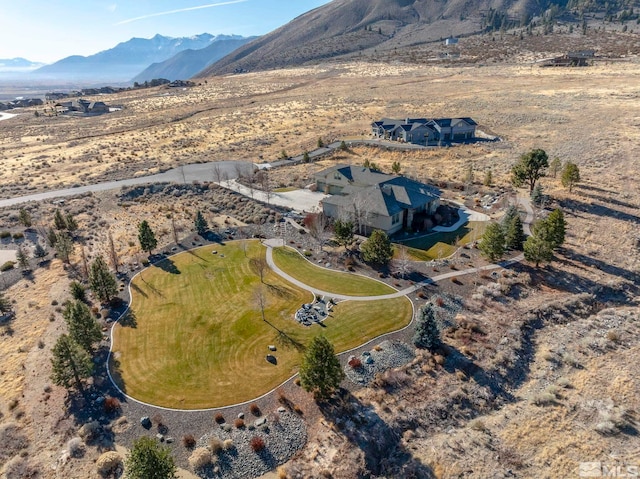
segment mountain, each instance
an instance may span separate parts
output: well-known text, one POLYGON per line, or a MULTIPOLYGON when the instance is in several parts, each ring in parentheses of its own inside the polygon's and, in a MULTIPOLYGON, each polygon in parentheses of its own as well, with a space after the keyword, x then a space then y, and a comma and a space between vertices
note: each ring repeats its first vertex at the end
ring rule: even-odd
POLYGON ((185 50, 162 62, 152 64, 132 79, 132 81, 141 83, 147 81, 157 78, 164 78, 169 80, 186 79, 190 78, 202 70, 257 37, 228 37, 218 36, 208 47, 197 50, 190 49, 185 50))
POLYGON ((7 59, 0 59, 0 70, 24 70, 31 69, 43 66, 43 63, 33 62, 23 58, 17 57, 19 58, 7 59))
POLYGON ((282 27, 247 44, 199 73, 197 77, 229 73, 236 71, 273 69, 319 62, 326 59, 360 55, 362 51, 375 52, 390 52, 407 47, 441 40, 450 36, 460 36, 488 30, 524 25, 537 15, 543 15, 541 22, 569 9, 585 11, 602 6, 610 9, 615 2, 623 4, 624 0, 603 0, 549 0, 335 0, 327 4, 303 14, 282 27))
POLYGON ((129 80, 153 63, 165 61, 180 52, 189 49, 203 49, 217 40, 235 38, 226 36, 218 37, 205 33, 191 37, 174 38, 157 35, 150 39, 134 38, 119 44, 115 47, 90 56, 70 56, 34 71, 34 75, 51 79, 82 81, 107 81, 116 82, 129 80))

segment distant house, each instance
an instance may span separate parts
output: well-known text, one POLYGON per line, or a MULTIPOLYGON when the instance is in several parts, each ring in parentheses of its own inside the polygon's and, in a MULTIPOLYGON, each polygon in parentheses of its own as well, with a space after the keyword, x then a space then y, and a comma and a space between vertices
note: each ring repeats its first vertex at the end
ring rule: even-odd
POLYGON ((79 113, 85 115, 97 115, 107 113, 110 111, 108 106, 103 101, 96 101, 92 102, 82 99, 74 99, 69 101, 56 103, 55 107, 59 112, 66 113, 79 113))
POLYGON ((319 172, 314 175, 317 189, 331 195, 322 201, 323 214, 331 218, 350 218, 361 227, 362 233, 368 234, 375 229, 384 230, 388 235, 407 228, 417 230, 423 230, 429 222, 429 218, 434 215, 440 203, 440 193, 438 189, 402 176, 385 174, 362 166, 346 165, 339 165, 319 172))
POLYGON ((474 140, 477 124, 472 118, 465 118, 441 118, 437 119, 417 118, 408 118, 401 120, 385 118, 372 124, 372 136, 379 138, 427 146, 474 140))
POLYGON ((453 45, 457 45, 458 43, 458 39, 453 37, 451 37, 444 40, 446 41, 443 43, 447 46, 453 45))
POLYGON ((580 50, 582 51, 568 52, 567 54, 544 61, 543 66, 580 66, 580 67, 589 65, 588 61, 594 58, 595 54, 595 50, 580 50))

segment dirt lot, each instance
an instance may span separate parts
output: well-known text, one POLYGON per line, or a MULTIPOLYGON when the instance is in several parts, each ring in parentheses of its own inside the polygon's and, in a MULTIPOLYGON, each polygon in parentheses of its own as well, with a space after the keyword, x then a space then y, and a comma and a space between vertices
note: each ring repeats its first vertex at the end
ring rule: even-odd
MULTIPOLYGON (((490 167, 497 188, 506 187, 509 168, 521 153, 535 147, 579 165, 584 182, 570 195, 553 177, 542 180, 551 207, 562 206, 569 224, 567 242, 557 261, 541 271, 521 270, 532 279, 493 299, 477 291, 477 282, 492 284, 492 278, 469 278, 442 288, 465 298, 465 315, 485 331, 486 339, 452 330, 447 343, 487 373, 485 377, 472 367, 456 374, 459 356, 451 352, 444 361, 426 356, 377 387, 354 392, 354 400, 373 410, 378 418, 370 431, 389 434, 398 453, 388 467, 401 464, 442 477, 574 477, 580 461, 638 461, 634 433, 638 419, 637 341, 640 251, 638 242, 640 195, 637 185, 637 159, 640 153, 640 119, 635 108, 640 95, 640 62, 635 58, 581 69, 543 69, 524 63, 444 67, 440 66, 359 63, 216 78, 187 91, 152 90, 118 95, 108 102, 125 105, 124 111, 97 118, 36 117, 30 110, 0 124, 0 196, 5 198, 33 191, 144 174, 185 163, 223 159, 275 160, 284 148, 289 155, 314 148, 318 140, 367 135, 370 121, 385 116, 472 116, 484 131, 502 137, 502 142, 406 153, 359 147, 317 165, 305 165, 271 173, 275 187, 306 182, 312 170, 337 161, 360 163, 366 158, 386 168, 397 160, 408 175, 454 184, 462 182, 471 164, 478 183, 490 167), (549 304, 586 293, 597 295, 559 308, 557 321, 546 316, 549 304), (441 416, 451 406, 450 397, 457 398, 453 417, 441 416)), ((0 456, 7 477, 93 477, 101 443, 87 446, 84 456, 71 459, 63 453, 79 426, 64 410, 64 391, 50 385, 49 351, 64 328, 59 304, 68 298, 68 272, 56 261, 4 292, 14 303, 17 318, 2 328, 0 346, 0 443, 16 446, 0 456)), ((219 218, 223 229, 227 213, 242 222, 277 216, 266 208, 242 207, 242 215, 230 210, 234 199, 212 191, 176 195, 144 191, 136 200, 108 193, 66 202, 62 208, 77 215, 90 257, 105 249, 107 226, 112 231, 119 253, 129 261, 141 261, 134 228, 140 218, 150 217, 164 244, 171 242, 171 217, 183 231, 191 227, 193 210, 205 207, 209 219, 219 218)), ((293 478, 326 468, 336 477, 353 477, 362 470, 384 472, 376 442, 336 423, 343 414, 304 408, 311 427, 308 448, 288 469, 293 478)), ((15 209, 2 212, 0 228, 20 231, 15 209)), ((48 226, 54 205, 30 208, 48 226)))

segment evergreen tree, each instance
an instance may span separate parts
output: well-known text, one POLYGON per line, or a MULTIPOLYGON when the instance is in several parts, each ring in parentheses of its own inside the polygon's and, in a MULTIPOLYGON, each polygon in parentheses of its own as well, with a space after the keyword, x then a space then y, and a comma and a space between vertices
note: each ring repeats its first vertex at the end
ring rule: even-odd
POLYGON ((401 166, 400 162, 396 161, 395 160, 392 164, 392 173, 398 175, 400 174, 401 170, 401 166))
POLYGON ((345 221, 337 219, 334 224, 334 230, 335 238, 338 244, 347 247, 353 242, 354 234, 353 232, 354 228, 353 222, 349 221, 345 221))
POLYGON ((208 230, 208 226, 207 222, 202 213, 199 209, 196 214, 195 221, 196 222, 194 222, 197 233, 202 236, 205 235, 208 230))
POLYGON ((84 285, 77 281, 72 281, 70 284, 70 291, 71 295, 74 299, 79 301, 86 302, 86 291, 84 285))
POLYGON ((550 244, 551 249, 556 249, 564 243, 566 230, 566 222, 562 210, 556 209, 545 219, 537 223, 534 228, 534 234, 550 244))
POLYGON ((149 254, 151 254, 152 250, 156 248, 157 244, 157 240, 153 231, 146 220, 143 220, 139 225, 139 230, 138 237, 140 244, 141 248, 149 254))
POLYGON ((324 143, 323 139, 320 137, 319 139, 318 137, 317 146, 319 148, 323 148, 325 146, 324 143))
POLYGON ((21 207, 19 211, 18 218, 19 222, 24 226, 28 228, 32 225, 32 219, 30 214, 26 209, 22 208, 21 207))
POLYGON ((491 169, 490 169, 486 171, 485 174, 483 182, 484 186, 488 186, 487 187, 491 186, 493 182, 492 171, 491 169))
POLYGON ((550 262, 553 257, 553 250, 550 243, 537 235, 533 235, 526 239, 523 247, 524 251, 524 256, 527 261, 534 263, 537 268, 541 262, 550 262))
POLYGON ((301 385, 305 390, 313 393, 316 400, 325 400, 329 398, 338 387, 345 375, 336 356, 332 344, 323 336, 316 336, 312 340, 303 357, 299 372, 300 376, 301 385))
POLYGON ((53 350, 52 363, 52 372, 51 379, 57 385, 65 387, 69 389, 74 386, 82 393, 84 394, 83 380, 91 376, 93 369, 93 363, 89 354, 68 335, 64 334, 58 338, 53 350))
POLYGON ((303 161, 304 163, 308 163, 310 162, 310 158, 309 153, 308 151, 305 151, 303 155, 303 161))
POLYGON ((0 292, 0 314, 3 314, 8 312, 12 310, 10 301, 6 298, 2 292, 0 292))
POLYGON ((36 245, 34 251, 34 257, 39 258, 44 258, 47 254, 46 250, 44 248, 40 243, 36 243, 36 245))
POLYGON ((521 251, 523 249, 523 245, 526 238, 524 233, 523 226, 522 222, 519 216, 515 216, 510 223, 505 234, 505 238, 506 248, 513 250, 521 251))
POLYGON ((388 236, 384 231, 378 230, 374 230, 370 237, 362 244, 361 251, 364 261, 380 265, 385 265, 393 258, 393 248, 390 240, 388 236))
POLYGON ((56 235, 56 241, 54 246, 57 254, 60 259, 65 263, 69 264, 70 257, 74 250, 74 245, 69 235, 65 232, 61 232, 56 235))
POLYGON ((532 193, 538 179, 545 176, 545 171, 548 166, 548 157, 545 151, 541 149, 534 149, 529 152, 522 155, 519 161, 512 169, 512 182, 516 188, 526 184, 529 188, 532 193))
POLYGON ((543 197, 543 189, 542 185, 538 184, 537 184, 532 191, 530 196, 533 204, 539 207, 542 203, 543 197))
POLYGON ((65 218, 65 220, 66 230, 70 232, 71 233, 75 232, 78 228, 78 224, 76 220, 71 213, 68 213, 65 218))
POLYGON ((580 174, 579 169, 577 165, 571 162, 567 162, 564 167, 561 178, 562 185, 566 188, 568 188, 570 193, 572 192, 572 188, 578 183, 580 182, 580 174))
POLYGON ((416 330, 413 339, 414 345, 419 348, 432 351, 439 347, 441 343, 440 332, 435 317, 433 306, 431 303, 428 303, 420 309, 416 324, 416 330))
POLYGON ((340 150, 343 151, 347 151, 348 149, 346 142, 343 139, 340 144, 340 150))
POLYGON ((76 301, 68 303, 64 310, 63 315, 68 327, 69 335, 71 339, 83 348, 87 353, 92 353, 92 348, 94 343, 102 339, 102 334, 100 326, 91 313, 88 306, 82 301, 76 300, 76 301))
POLYGON ((125 461, 125 469, 127 479, 177 479, 175 463, 169 449, 160 445, 157 441, 149 437, 143 436, 135 441, 132 448, 125 461))
POLYGON ((50 228, 49 230, 48 228, 46 235, 47 243, 50 248, 54 248, 58 238, 57 233, 54 229, 50 228))
POLYGON ((89 274, 89 287, 100 301, 104 303, 109 302, 118 293, 118 286, 115 276, 110 272, 108 267, 102 256, 98 256, 91 266, 89 274))
POLYGON ((553 157, 555 158, 550 162, 549 166, 550 172, 553 178, 556 178, 557 174, 560 170, 562 166, 561 160, 557 157, 553 157))
POLYGON ((518 210, 515 205, 509 205, 502 218, 500 223, 502 227, 505 234, 506 235, 509 226, 515 217, 519 216, 518 210))
POLYGON ((57 208, 54 214, 54 225, 57 230, 64 230, 68 227, 67 226, 66 220, 62 212, 58 209, 57 208))
POLYGON ((491 223, 486 229, 478 246, 483 255, 487 257, 490 261, 494 262, 502 257, 505 251, 505 236, 502 227, 496 223, 491 223))
POLYGON ((24 271, 30 270, 29 259, 23 247, 21 246, 20 246, 17 252, 16 257, 19 267, 24 271))

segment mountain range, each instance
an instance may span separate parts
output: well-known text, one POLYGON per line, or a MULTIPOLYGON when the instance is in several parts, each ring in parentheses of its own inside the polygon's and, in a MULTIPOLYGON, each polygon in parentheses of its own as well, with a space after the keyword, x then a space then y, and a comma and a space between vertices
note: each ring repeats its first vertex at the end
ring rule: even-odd
POLYGON ((26 71, 40 67, 44 65, 43 63, 33 62, 23 58, 17 57, 19 58, 5 59, 0 59, 0 72, 21 71, 26 71))
POLYGON ((628 7, 624 0, 335 0, 304 14, 285 25, 245 45, 201 72, 198 77, 244 71, 272 69, 343 58, 356 57, 363 52, 388 52, 431 42, 439 41, 450 36, 457 36, 528 25, 532 20, 540 22, 550 21, 562 14, 573 17, 576 22, 582 13, 598 11, 613 18, 628 7))
POLYGON ((41 78, 71 81, 87 81, 128 82, 153 64, 166 61, 175 55, 187 50, 201 50, 220 42, 232 41, 237 42, 244 37, 222 35, 216 36, 206 33, 190 37, 174 38, 158 35, 150 39, 133 38, 126 42, 122 42, 113 48, 88 56, 70 56, 34 71, 33 74, 41 78))

